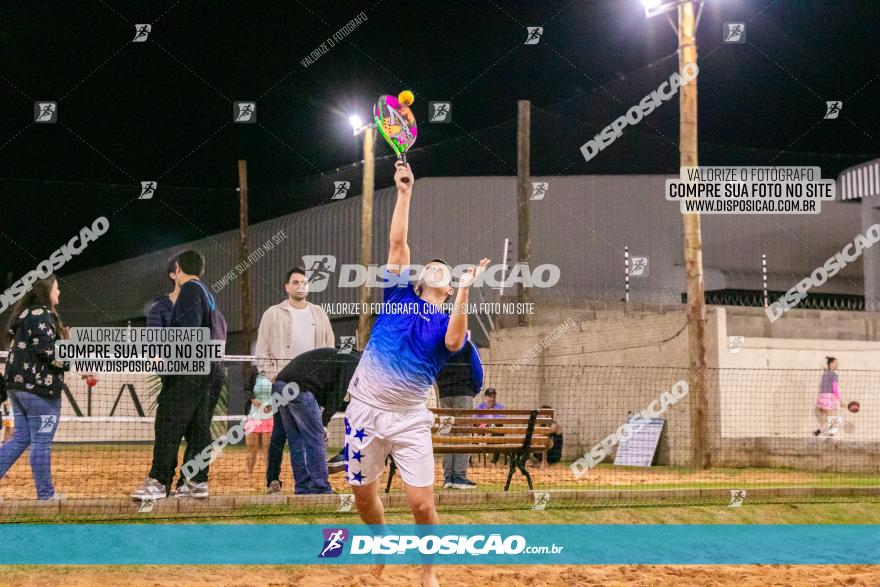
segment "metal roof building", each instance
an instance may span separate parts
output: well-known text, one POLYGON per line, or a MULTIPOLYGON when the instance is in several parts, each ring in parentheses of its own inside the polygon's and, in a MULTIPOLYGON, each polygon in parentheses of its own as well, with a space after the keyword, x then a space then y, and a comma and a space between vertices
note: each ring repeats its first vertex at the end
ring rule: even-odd
MULTIPOLYGON (((684 292, 682 219, 677 204, 664 199, 664 175, 629 175, 625 176, 567 176, 532 178, 549 185, 544 199, 530 201, 531 267, 546 263, 558 265, 562 276, 555 288, 531 290, 534 297, 621 300, 624 294, 624 247, 631 255, 649 258, 646 275, 630 277, 632 302, 680 303, 684 292)), ((862 199, 862 208, 847 201, 824 202, 821 215, 702 215, 706 292, 762 291, 762 253, 767 255, 770 291, 786 291, 851 240, 869 220, 878 221, 868 198, 862 199)), ((500 263, 505 238, 511 239, 512 262, 516 262, 517 213, 515 177, 418 178, 414 187, 409 234, 414 264, 439 256, 453 264, 474 263, 484 256, 500 263)), ((170 288, 163 269, 169 256, 186 248, 200 249, 206 257, 205 284, 215 283, 238 264, 238 231, 230 231, 113 264, 61 277, 64 294, 60 310, 68 322, 75 326, 140 324, 149 301, 170 288)), ((255 325, 266 308, 284 298, 282 283, 286 272, 306 255, 333 255, 339 264, 359 262, 360 198, 350 198, 250 226, 251 251, 283 232, 285 238, 249 266, 255 325)), ((373 258, 380 265, 387 255, 387 235, 395 194, 392 187, 375 192, 373 258)), ((863 295, 863 272, 861 259, 817 290, 824 293, 851 296, 863 295)), ((217 293, 218 302, 227 315, 231 333, 240 329, 238 281, 229 282, 217 293)), ((357 302, 357 289, 331 286, 310 296, 312 302, 357 302)), ((876 188, 879 177, 875 161, 871 172, 856 170, 855 177, 866 177, 860 192, 850 190, 862 180, 845 179, 842 194, 868 194, 868 184, 876 188)), ((330 315, 340 323, 336 334, 351 334, 355 321, 330 315)), ((874 300, 878 291, 876 270, 865 270, 874 300)), ((490 300, 498 294, 483 287, 483 295, 490 300)), ((880 251, 870 251, 873 266, 880 251)), ((851 179, 853 169, 843 175, 851 179)))
MULTIPOLYGON (((839 175, 838 182, 839 198, 843 201, 853 201, 860 203, 860 228, 858 232, 864 233, 869 227, 880 222, 880 167, 880 158, 851 167, 845 170, 839 175)), ((865 308, 872 311, 880 311, 880 250, 876 247, 871 247, 864 250, 863 255, 865 308)))

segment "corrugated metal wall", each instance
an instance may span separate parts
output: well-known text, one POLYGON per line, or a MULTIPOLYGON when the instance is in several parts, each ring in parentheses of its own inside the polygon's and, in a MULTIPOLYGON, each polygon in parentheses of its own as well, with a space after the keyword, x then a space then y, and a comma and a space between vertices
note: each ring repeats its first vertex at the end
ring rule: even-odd
MULTIPOLYGON (((536 297, 547 296, 618 300, 623 297, 623 247, 628 246, 631 255, 647 255, 650 260, 648 277, 631 279, 631 300, 655 303, 678 303, 684 287, 682 225, 677 205, 663 199, 665 176, 572 176, 532 178, 550 183, 545 198, 530 203, 532 266, 548 262, 561 267, 560 284, 549 290, 533 290, 536 297)), ((821 215, 813 216, 703 216, 704 260, 707 290, 727 288, 761 289, 761 252, 768 254, 771 289, 786 290, 837 251, 862 229, 859 205, 825 201, 821 215)), ((516 180, 512 177, 420 178, 414 188, 410 234, 413 263, 439 256, 454 264, 476 262, 485 255, 500 263, 504 238, 511 238, 514 262, 516 249, 516 180)), ((204 281, 210 285, 238 264, 238 231, 231 231, 102 267, 64 277, 61 312, 72 325, 96 325, 138 323, 152 298, 170 288, 163 269, 169 256, 188 247, 203 251, 208 265, 204 281)), ((351 198, 251 226, 251 249, 259 247, 281 229, 288 237, 250 267, 255 321, 268 306, 284 299, 283 276, 307 254, 334 255, 340 263, 358 263, 360 231, 360 198, 351 198)), ((384 263, 387 253, 387 233, 395 195, 392 187, 375 193, 373 262, 384 263)), ((832 293, 862 293, 861 259, 819 290, 832 293)), ((238 281, 232 281, 217 296, 234 332, 240 328, 238 281)), ((357 302, 357 290, 331 287, 310 297, 315 302, 357 302)), ((494 293, 484 290, 490 300, 494 293)))

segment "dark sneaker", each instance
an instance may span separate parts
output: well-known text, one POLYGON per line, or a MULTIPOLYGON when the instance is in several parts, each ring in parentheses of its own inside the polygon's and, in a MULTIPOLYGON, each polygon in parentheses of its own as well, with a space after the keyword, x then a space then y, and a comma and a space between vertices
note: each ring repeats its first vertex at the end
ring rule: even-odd
POLYGON ((272 480, 268 486, 266 492, 268 494, 280 493, 282 489, 281 481, 277 480, 272 480))
POLYGON ((452 479, 448 478, 446 478, 444 482, 443 488, 445 489, 449 489, 453 488, 453 483, 452 479))
POLYGON ((466 478, 460 478, 453 480, 452 484, 451 484, 453 488, 466 490, 467 489, 473 489, 477 487, 476 483, 466 478))

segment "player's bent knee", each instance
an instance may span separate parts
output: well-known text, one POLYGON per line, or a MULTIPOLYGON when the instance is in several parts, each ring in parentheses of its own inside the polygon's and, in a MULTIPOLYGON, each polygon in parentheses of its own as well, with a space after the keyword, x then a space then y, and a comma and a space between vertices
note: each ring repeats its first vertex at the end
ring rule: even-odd
POLYGON ((418 498, 410 501, 410 508, 413 515, 417 518, 428 518, 432 517, 435 511, 435 506, 432 495, 423 497, 421 496, 418 498))

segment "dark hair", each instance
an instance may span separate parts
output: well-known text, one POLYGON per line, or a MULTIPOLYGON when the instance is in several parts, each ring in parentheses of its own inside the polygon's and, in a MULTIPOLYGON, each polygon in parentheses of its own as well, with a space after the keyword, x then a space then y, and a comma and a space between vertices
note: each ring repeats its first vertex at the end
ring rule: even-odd
MULTIPOLYGON (((3 348, 7 348, 11 342, 9 331, 17 320, 19 315, 28 308, 35 305, 41 305, 49 308, 51 314, 55 322, 56 330, 60 330, 64 326, 57 311, 51 300, 51 292, 53 285, 57 280, 55 274, 50 274, 48 277, 36 279, 33 283, 31 289, 16 303, 12 307, 5 327, 0 335, 3 348)), ((56 334, 60 337, 60 331, 56 334)))
MULTIPOLYGON (((176 268, 178 259, 177 255, 170 257, 167 263, 166 270, 166 275, 169 274, 176 273, 176 268)), ((173 277, 168 277, 173 281, 175 281, 173 277)))
POLYGON ((491 388, 486 389, 484 393, 484 395, 493 395, 493 396, 497 395, 495 388, 491 388))
POLYGON ((426 266, 432 263, 437 262, 441 263, 447 266, 447 267, 451 267, 449 265, 444 259, 440 258, 433 258, 431 259, 430 259, 426 265, 426 266))
POLYGON ((304 277, 306 277, 306 273, 304 269, 298 266, 297 266, 288 271, 284 284, 289 283, 290 279, 293 274, 300 274, 304 277))
POLYGON ((204 274, 205 261, 204 257, 199 251, 191 249, 183 252, 176 258, 176 263, 182 272, 188 275, 192 275, 200 278, 204 274))
POLYGON ((830 367, 832 362, 836 361, 837 360, 835 357, 827 356, 826 359, 826 367, 830 367))

